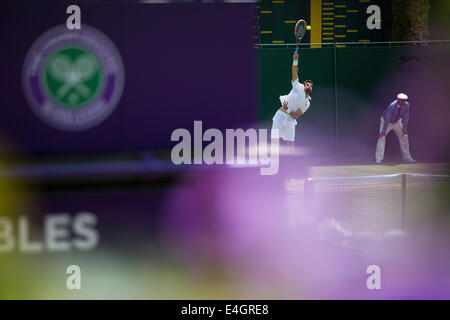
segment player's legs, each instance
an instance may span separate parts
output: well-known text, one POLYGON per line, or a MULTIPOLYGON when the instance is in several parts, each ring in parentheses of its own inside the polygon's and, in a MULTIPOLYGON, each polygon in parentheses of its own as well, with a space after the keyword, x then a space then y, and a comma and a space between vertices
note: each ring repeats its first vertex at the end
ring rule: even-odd
POLYGON ((285 141, 285 143, 289 148, 289 150, 293 152, 294 150, 294 142, 292 141, 285 141))
POLYGON ((275 138, 271 137, 271 144, 276 144, 280 145, 280 139, 279 138, 275 138))
POLYGON ((284 133, 283 140, 284 140, 286 145, 289 147, 290 151, 294 151, 295 130, 295 125, 289 125, 284 128, 284 133))
POLYGON ((415 162, 410 153, 409 146, 409 142, 408 135, 404 135, 403 132, 403 125, 401 119, 394 124, 393 125, 393 129, 397 136, 399 140, 400 148, 402 156, 402 159, 405 161, 415 162))
POLYGON ((278 142, 278 145, 280 145, 280 138, 284 138, 284 130, 285 128, 284 123, 284 119, 281 111, 277 111, 275 115, 272 120, 273 120, 271 134, 271 142, 274 143, 278 142))
MULTIPOLYGON (((284 129, 284 133, 283 140, 285 144, 288 148, 290 153, 293 153, 294 151, 295 130, 295 125, 286 125, 284 129)), ((291 178, 287 180, 289 183, 293 183, 295 179, 291 178)))

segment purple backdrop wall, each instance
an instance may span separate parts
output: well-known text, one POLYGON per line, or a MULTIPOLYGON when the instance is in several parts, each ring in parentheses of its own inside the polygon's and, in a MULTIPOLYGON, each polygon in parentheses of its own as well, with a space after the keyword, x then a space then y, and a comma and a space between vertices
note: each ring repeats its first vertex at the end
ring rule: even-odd
POLYGON ((0 62, 1 78, 0 138, 19 152, 107 151, 146 149, 164 149, 173 145, 170 140, 171 132, 178 127, 193 130, 193 120, 203 120, 204 127, 225 128, 235 128, 256 120, 254 53, 251 45, 253 41, 252 17, 254 8, 251 4, 173 4, 167 5, 111 4, 105 5, 81 4, 82 23, 97 28, 112 40, 122 56, 125 73, 125 82, 122 97, 114 112, 101 124, 89 130, 78 132, 64 132, 48 126, 34 114, 25 99, 21 79, 25 56, 35 40, 48 29, 67 23, 66 5, 32 4, 2 4, 0 12, 2 53, 0 62))

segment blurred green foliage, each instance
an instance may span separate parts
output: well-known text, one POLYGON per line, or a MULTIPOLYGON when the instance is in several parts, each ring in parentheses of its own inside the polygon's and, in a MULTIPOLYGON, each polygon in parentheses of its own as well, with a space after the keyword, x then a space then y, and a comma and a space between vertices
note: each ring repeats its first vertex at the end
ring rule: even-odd
POLYGON ((392 7, 393 22, 392 33, 392 41, 418 41, 427 40, 429 36, 429 28, 430 0, 392 0, 392 7))

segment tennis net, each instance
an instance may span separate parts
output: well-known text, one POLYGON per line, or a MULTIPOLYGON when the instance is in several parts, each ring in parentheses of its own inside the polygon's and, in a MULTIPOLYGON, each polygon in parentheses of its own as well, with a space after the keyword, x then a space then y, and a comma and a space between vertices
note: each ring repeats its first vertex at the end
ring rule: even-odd
POLYGON ((432 221, 441 214, 446 214, 450 212, 450 204, 448 197, 450 190, 450 176, 440 175, 406 174, 395 174, 391 175, 336 178, 311 178, 305 181, 305 194, 308 204, 308 211, 320 218, 335 218, 344 228, 356 233, 367 233, 375 235, 382 234, 387 231, 397 229, 410 230, 416 227, 432 221))

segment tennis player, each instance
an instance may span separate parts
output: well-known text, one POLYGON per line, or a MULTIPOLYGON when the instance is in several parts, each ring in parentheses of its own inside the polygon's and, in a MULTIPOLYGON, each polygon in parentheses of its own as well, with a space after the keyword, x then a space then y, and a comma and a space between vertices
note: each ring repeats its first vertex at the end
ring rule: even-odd
POLYGON ((297 119, 305 113, 309 108, 311 99, 310 94, 314 85, 311 80, 306 80, 303 84, 299 83, 298 76, 298 54, 294 53, 293 57, 292 74, 292 89, 288 95, 280 96, 279 98, 283 106, 281 106, 273 118, 273 122, 271 134, 271 139, 282 139, 290 148, 294 149, 295 131, 295 127, 297 124, 297 119), (274 129, 278 129, 278 134, 274 131, 274 129))
POLYGON ((397 95, 397 100, 394 100, 383 113, 380 119, 380 126, 378 139, 376 149, 376 163, 381 163, 384 159, 386 136, 392 130, 395 132, 399 140, 400 148, 402 156, 404 162, 417 162, 412 157, 409 150, 409 142, 407 130, 410 112, 410 104, 407 102, 408 96, 402 92, 397 95))

